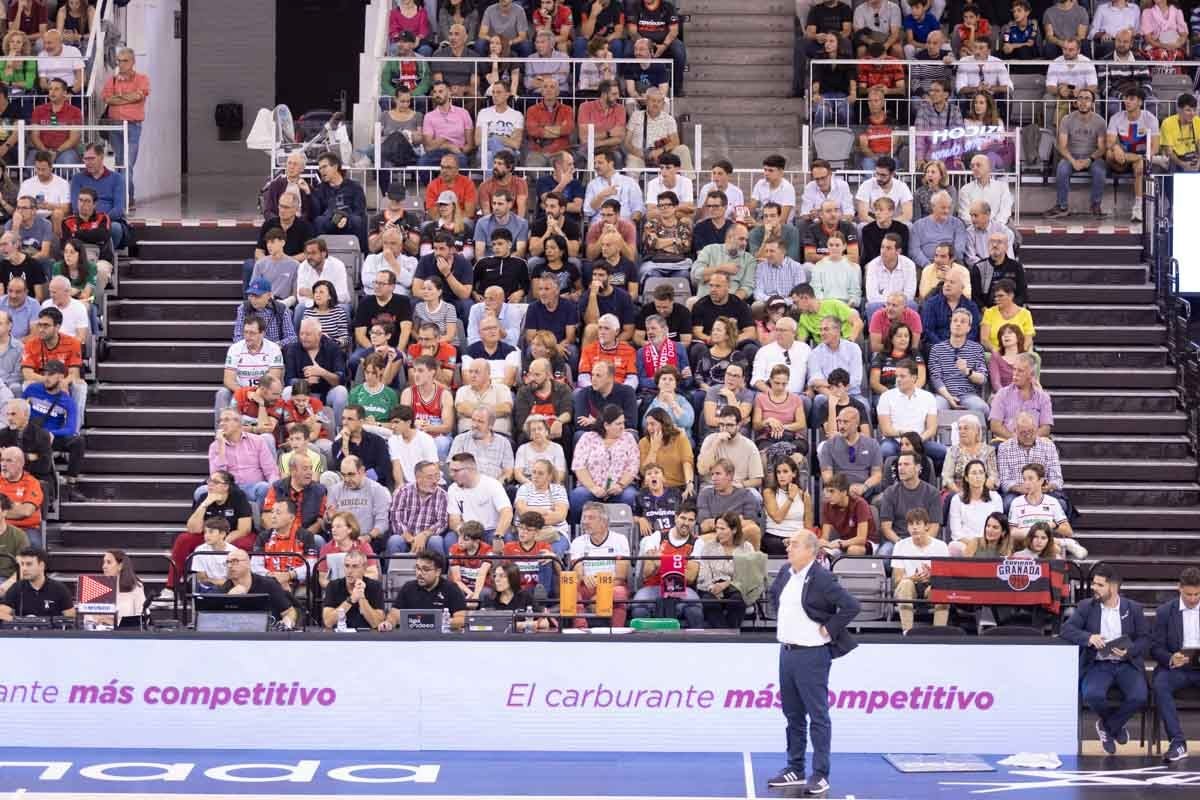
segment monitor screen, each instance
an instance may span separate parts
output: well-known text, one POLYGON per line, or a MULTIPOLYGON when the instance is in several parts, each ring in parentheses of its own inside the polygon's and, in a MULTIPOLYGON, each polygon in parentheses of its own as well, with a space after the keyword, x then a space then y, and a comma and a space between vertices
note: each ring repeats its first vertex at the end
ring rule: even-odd
POLYGON ((196 631, 201 632, 249 632, 256 633, 267 632, 269 625, 269 616, 266 612, 258 611, 209 611, 196 613, 196 631))

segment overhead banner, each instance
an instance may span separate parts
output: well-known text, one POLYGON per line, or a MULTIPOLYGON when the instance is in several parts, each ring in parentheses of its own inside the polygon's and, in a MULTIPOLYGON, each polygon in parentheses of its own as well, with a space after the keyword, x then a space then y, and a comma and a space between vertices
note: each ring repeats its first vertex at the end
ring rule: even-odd
MULTIPOLYGON (((706 752, 774 751, 782 749, 784 725, 778 681, 778 645, 768 642, 562 640, 532 636, 523 640, 397 640, 362 634, 324 638, 264 639, 161 639, 5 637, 0 668, 0 697, 10 729, 21 733, 13 745, 54 748, 95 746, 100 742, 120 742, 123 748, 254 748, 263 746, 263 730, 286 730, 288 748, 327 748, 330 730, 354 730, 356 738, 397 751, 440 750, 645 751, 689 751, 701 730, 706 752)), ((1012 753, 1016 741, 1024 751, 1071 753, 1076 751, 1077 649, 1048 642, 1044 644, 865 644, 834 663, 828 692, 834 725, 833 749, 839 752, 877 752, 882 741, 894 752, 1012 753), (1031 676, 1036 676, 1037 698, 1029 696, 1031 676)))

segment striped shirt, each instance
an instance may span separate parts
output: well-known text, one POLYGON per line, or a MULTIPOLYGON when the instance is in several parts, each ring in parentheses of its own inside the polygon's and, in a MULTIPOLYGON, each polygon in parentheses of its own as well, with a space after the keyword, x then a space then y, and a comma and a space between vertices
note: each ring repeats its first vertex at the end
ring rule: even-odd
POLYGON ((956 400, 971 394, 979 395, 982 387, 973 383, 958 368, 956 363, 959 358, 965 359, 971 371, 986 376, 987 372, 984 349, 978 342, 966 339, 961 347, 954 347, 949 340, 938 343, 931 349, 927 364, 930 382, 935 392, 945 387, 956 400))
POLYGON ((350 317, 346 310, 343 306, 339 305, 323 313, 318 312, 314 307, 307 308, 304 314, 305 319, 311 318, 317 320, 321 327, 322 333, 340 344, 345 345, 349 340, 350 317))
POLYGON ((757 301, 764 301, 776 295, 787 299, 793 288, 799 284, 807 282, 809 278, 809 272, 806 266, 785 256, 780 265, 773 265, 767 261, 759 262, 756 270, 754 298, 757 301))
POLYGON ((1018 490, 1022 482, 1021 471, 1026 464, 1035 463, 1042 464, 1045 469, 1045 478, 1048 491, 1059 490, 1063 484, 1063 476, 1057 449, 1053 442, 1046 438, 1039 437, 1032 447, 1026 448, 1014 437, 1002 443, 997 450, 997 459, 1000 476, 1000 487, 1002 491, 1009 492, 1018 490))
POLYGON ((436 309, 429 309, 427 304, 423 302, 415 305, 412 311, 414 329, 424 322, 431 322, 438 327, 439 336, 445 336, 449 323, 457 323, 457 315, 453 305, 443 300, 436 309))
MULTIPOLYGON (((525 503, 529 510, 541 512, 553 509, 555 505, 562 503, 568 503, 568 495, 562 484, 550 483, 547 491, 538 490, 531 482, 521 484, 517 491, 516 498, 517 503, 525 503)), ((565 520, 554 526, 563 536, 569 536, 569 529, 565 520)))
POLYGON ((433 492, 427 495, 420 492, 415 483, 408 483, 395 493, 390 508, 391 529, 393 533, 416 533, 428 529, 439 535, 448 526, 448 496, 444 489, 436 487, 433 492))
MULTIPOLYGON (((282 348, 297 340, 291 310, 278 301, 273 300, 271 305, 260 311, 254 309, 253 313, 261 318, 265 325, 265 339, 276 343, 282 348)), ((243 328, 250 306, 247 301, 238 305, 235 321, 233 337, 234 342, 244 339, 243 328)))

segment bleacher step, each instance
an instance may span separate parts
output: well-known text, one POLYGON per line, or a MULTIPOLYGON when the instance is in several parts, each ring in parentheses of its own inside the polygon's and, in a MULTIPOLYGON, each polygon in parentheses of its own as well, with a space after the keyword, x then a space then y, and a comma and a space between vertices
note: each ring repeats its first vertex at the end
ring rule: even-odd
POLYGON ((83 548, 133 547, 145 549, 161 549, 170 548, 175 536, 183 530, 185 520, 180 520, 175 526, 152 523, 105 523, 71 522, 55 523, 52 527, 64 547, 83 548))
POLYGON ((113 450, 108 452, 94 451, 88 452, 85 456, 83 470, 92 474, 175 475, 191 475, 203 480, 208 471, 207 451, 192 453, 160 452, 140 452, 125 450, 113 450))
POLYGON ((128 382, 157 382, 173 384, 211 382, 214 386, 219 385, 223 367, 222 362, 217 361, 209 363, 187 364, 160 362, 147 362, 127 364, 116 362, 107 362, 99 365, 98 373, 101 381, 128 382))
POLYGON ((231 299, 238 300, 244 297, 240 278, 220 280, 209 277, 205 278, 147 279, 122 279, 120 286, 120 294, 123 299, 146 299, 150 300, 167 299, 231 299))
POLYGON ((1034 294, 1035 301, 1030 303, 1029 307, 1037 325, 1100 325, 1104 327, 1146 326, 1159 324, 1158 310, 1155 305, 1147 303, 1132 305, 1094 304, 1089 305, 1067 304, 1060 302, 1048 302, 1034 294))
POLYGON ((191 510, 191 502, 186 500, 158 501, 139 500, 137 501, 70 503, 63 504, 60 518, 65 521, 84 521, 88 522, 103 521, 123 522, 132 519, 138 519, 150 522, 159 522, 179 526, 185 521, 191 510))
POLYGON ((1061 463, 1065 481, 1099 481, 1113 478, 1115 468, 1123 475, 1134 476, 1141 480, 1150 481, 1195 481, 1200 477, 1196 460, 1191 458, 1142 460, 1124 459, 1117 461, 1110 459, 1063 459, 1061 463))
POLYGON ((1195 531, 1200 529, 1200 507, 1174 508, 1122 506, 1078 506, 1081 517, 1075 527, 1079 529, 1094 528, 1105 529, 1124 528, 1130 530, 1132 536, 1134 531, 1151 530, 1186 530, 1195 531))
POLYGON ((1056 413, 1054 419, 1054 435, 1075 433, 1090 434, 1139 434, 1158 435, 1187 433, 1187 416, 1181 412, 1160 414, 1089 413, 1056 413))
POLYGON ((1178 406, 1178 396, 1174 390, 1129 390, 1111 389, 1101 390, 1079 389, 1062 389, 1052 394, 1052 401, 1055 414, 1068 413, 1126 413, 1157 414, 1174 412, 1178 406))
POLYGON ((1163 344, 1166 340, 1166 328, 1161 325, 1100 326, 1084 325, 1043 325, 1039 323, 1036 328, 1036 342, 1039 349, 1048 345, 1072 345, 1097 341, 1100 337, 1111 346, 1143 346, 1163 344))
POLYGON ((1041 369, 1041 381, 1044 387, 1053 394, 1054 390, 1060 388, 1074 387, 1153 388, 1158 389, 1174 387, 1177 377, 1175 369, 1166 367, 1124 368, 1096 368, 1092 367, 1080 368, 1055 367, 1041 369))
POLYGON ((214 437, 214 428, 202 429, 156 429, 150 430, 111 428, 85 428, 90 453, 95 452, 128 450, 133 452, 186 454, 193 453, 207 454, 208 448, 214 437))
POLYGON ((1134 537, 1124 530, 1094 530, 1084 529, 1077 532, 1077 538, 1089 550, 1089 559, 1102 559, 1106 557, 1187 558, 1200 558, 1200 538, 1188 531, 1139 531, 1134 537))
POLYGON ((232 343, 233 326, 236 312, 235 306, 231 304, 220 318, 206 320, 170 318, 153 321, 147 321, 143 319, 111 319, 109 325, 109 337, 115 341, 145 341, 191 339, 212 341, 227 338, 232 343))
MULTIPOLYGON (((1148 281, 1148 269, 1145 265, 1115 264, 1098 264, 1094 265, 1074 263, 1058 264, 1024 263, 1027 282, 1033 284, 1046 284, 1062 282, 1077 284, 1140 285, 1148 281)), ((1028 262, 1024 248, 1021 256, 1028 262)), ((1039 337, 1042 332, 1039 325, 1039 337)))
POLYGON ((1087 244, 1067 243, 1060 237, 1058 243, 1024 242, 1021 253, 1022 261, 1040 264, 1058 264, 1127 265, 1141 260, 1141 244, 1120 244, 1109 240, 1107 236, 1100 239, 1091 238, 1087 244))
POLYGON ((95 428, 115 428, 136 426, 144 429, 157 428, 176 428, 181 426, 194 427, 215 426, 214 410, 211 404, 205 407, 111 407, 106 405, 90 404, 87 409, 88 424, 95 428))
POLYGON ((1093 304, 1118 303, 1130 304, 1139 303, 1153 303, 1155 299, 1155 287, 1149 284, 1122 286, 1085 284, 1054 283, 1056 284, 1030 284, 1028 288, 1029 296, 1042 303, 1093 304))
MULTIPOLYGON (((178 260, 137 258, 121 265, 123 271, 122 282, 127 278, 139 281, 163 281, 186 280, 204 281, 219 280, 242 280, 242 259, 209 260, 187 259, 178 260)), ((253 257, 253 243, 245 255, 246 259, 253 257)))
MULTIPOLYGON (((184 385, 174 385, 108 382, 99 384, 100 398, 96 403, 100 406, 122 406, 130 409, 168 407, 214 407, 216 390, 218 381, 209 379, 202 384, 184 385)), ((92 407, 89 403, 89 414, 92 407)))
POLYGON ((221 339, 208 341, 173 341, 169 340, 149 341, 110 341, 108 363, 141 363, 158 361, 206 363, 222 363, 230 345, 230 340, 221 339))
POLYGON ((114 321, 180 321, 190 323, 212 321, 226 324, 231 334, 236 311, 239 301, 235 299, 158 299, 154 300, 138 299, 124 299, 113 301, 109 306, 111 317, 114 321))
POLYGON ((1187 436, 1125 436, 1113 434, 1089 435, 1055 435, 1054 440, 1062 460, 1081 459, 1108 459, 1111 463, 1117 460, 1173 459, 1180 460, 1190 458, 1190 444, 1187 436))
POLYGON ((226 260, 252 258, 254 254, 256 235, 252 235, 246 238, 211 241, 139 241, 139 257, 153 260, 166 258, 181 247, 185 248, 188 257, 195 259, 217 259, 226 260))
POLYGON ((252 249, 258 235, 260 220, 258 224, 202 226, 198 225, 153 225, 141 224, 137 225, 137 239, 139 244, 154 243, 185 245, 197 243, 237 241, 249 243, 252 249))
POLYGON ((133 502, 145 500, 156 501, 191 501, 194 492, 201 482, 190 476, 126 476, 114 481, 110 475, 96 474, 80 474, 79 481, 81 488, 89 498, 99 501, 122 501, 133 502))
POLYGON ((1043 369, 1062 367, 1105 368, 1124 367, 1128 368, 1153 367, 1164 367, 1167 363, 1167 349, 1162 346, 1125 346, 1118 348, 1102 348, 1098 349, 1093 346, 1058 346, 1037 347, 1042 359, 1043 369))
MULTIPOLYGON (((1110 505, 1119 506, 1181 507, 1194 505, 1200 501, 1200 484, 1192 482, 1162 483, 1125 482, 1121 483, 1095 482, 1073 482, 1068 480, 1065 485, 1067 496, 1078 506, 1110 505)), ((1121 465, 1114 464, 1115 472, 1123 471, 1121 465)), ((1136 475, 1137 479, 1145 480, 1144 476, 1136 475)))

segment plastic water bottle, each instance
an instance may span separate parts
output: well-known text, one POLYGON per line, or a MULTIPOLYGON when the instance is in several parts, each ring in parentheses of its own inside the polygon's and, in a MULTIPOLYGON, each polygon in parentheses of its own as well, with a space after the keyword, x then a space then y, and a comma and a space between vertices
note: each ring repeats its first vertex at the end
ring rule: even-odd
POLYGON ((344 632, 348 631, 347 620, 346 613, 339 608, 338 611, 337 622, 335 630, 338 632, 344 632))
POLYGON ((451 614, 447 608, 443 608, 441 615, 441 632, 444 634, 449 633, 451 629, 451 614))

